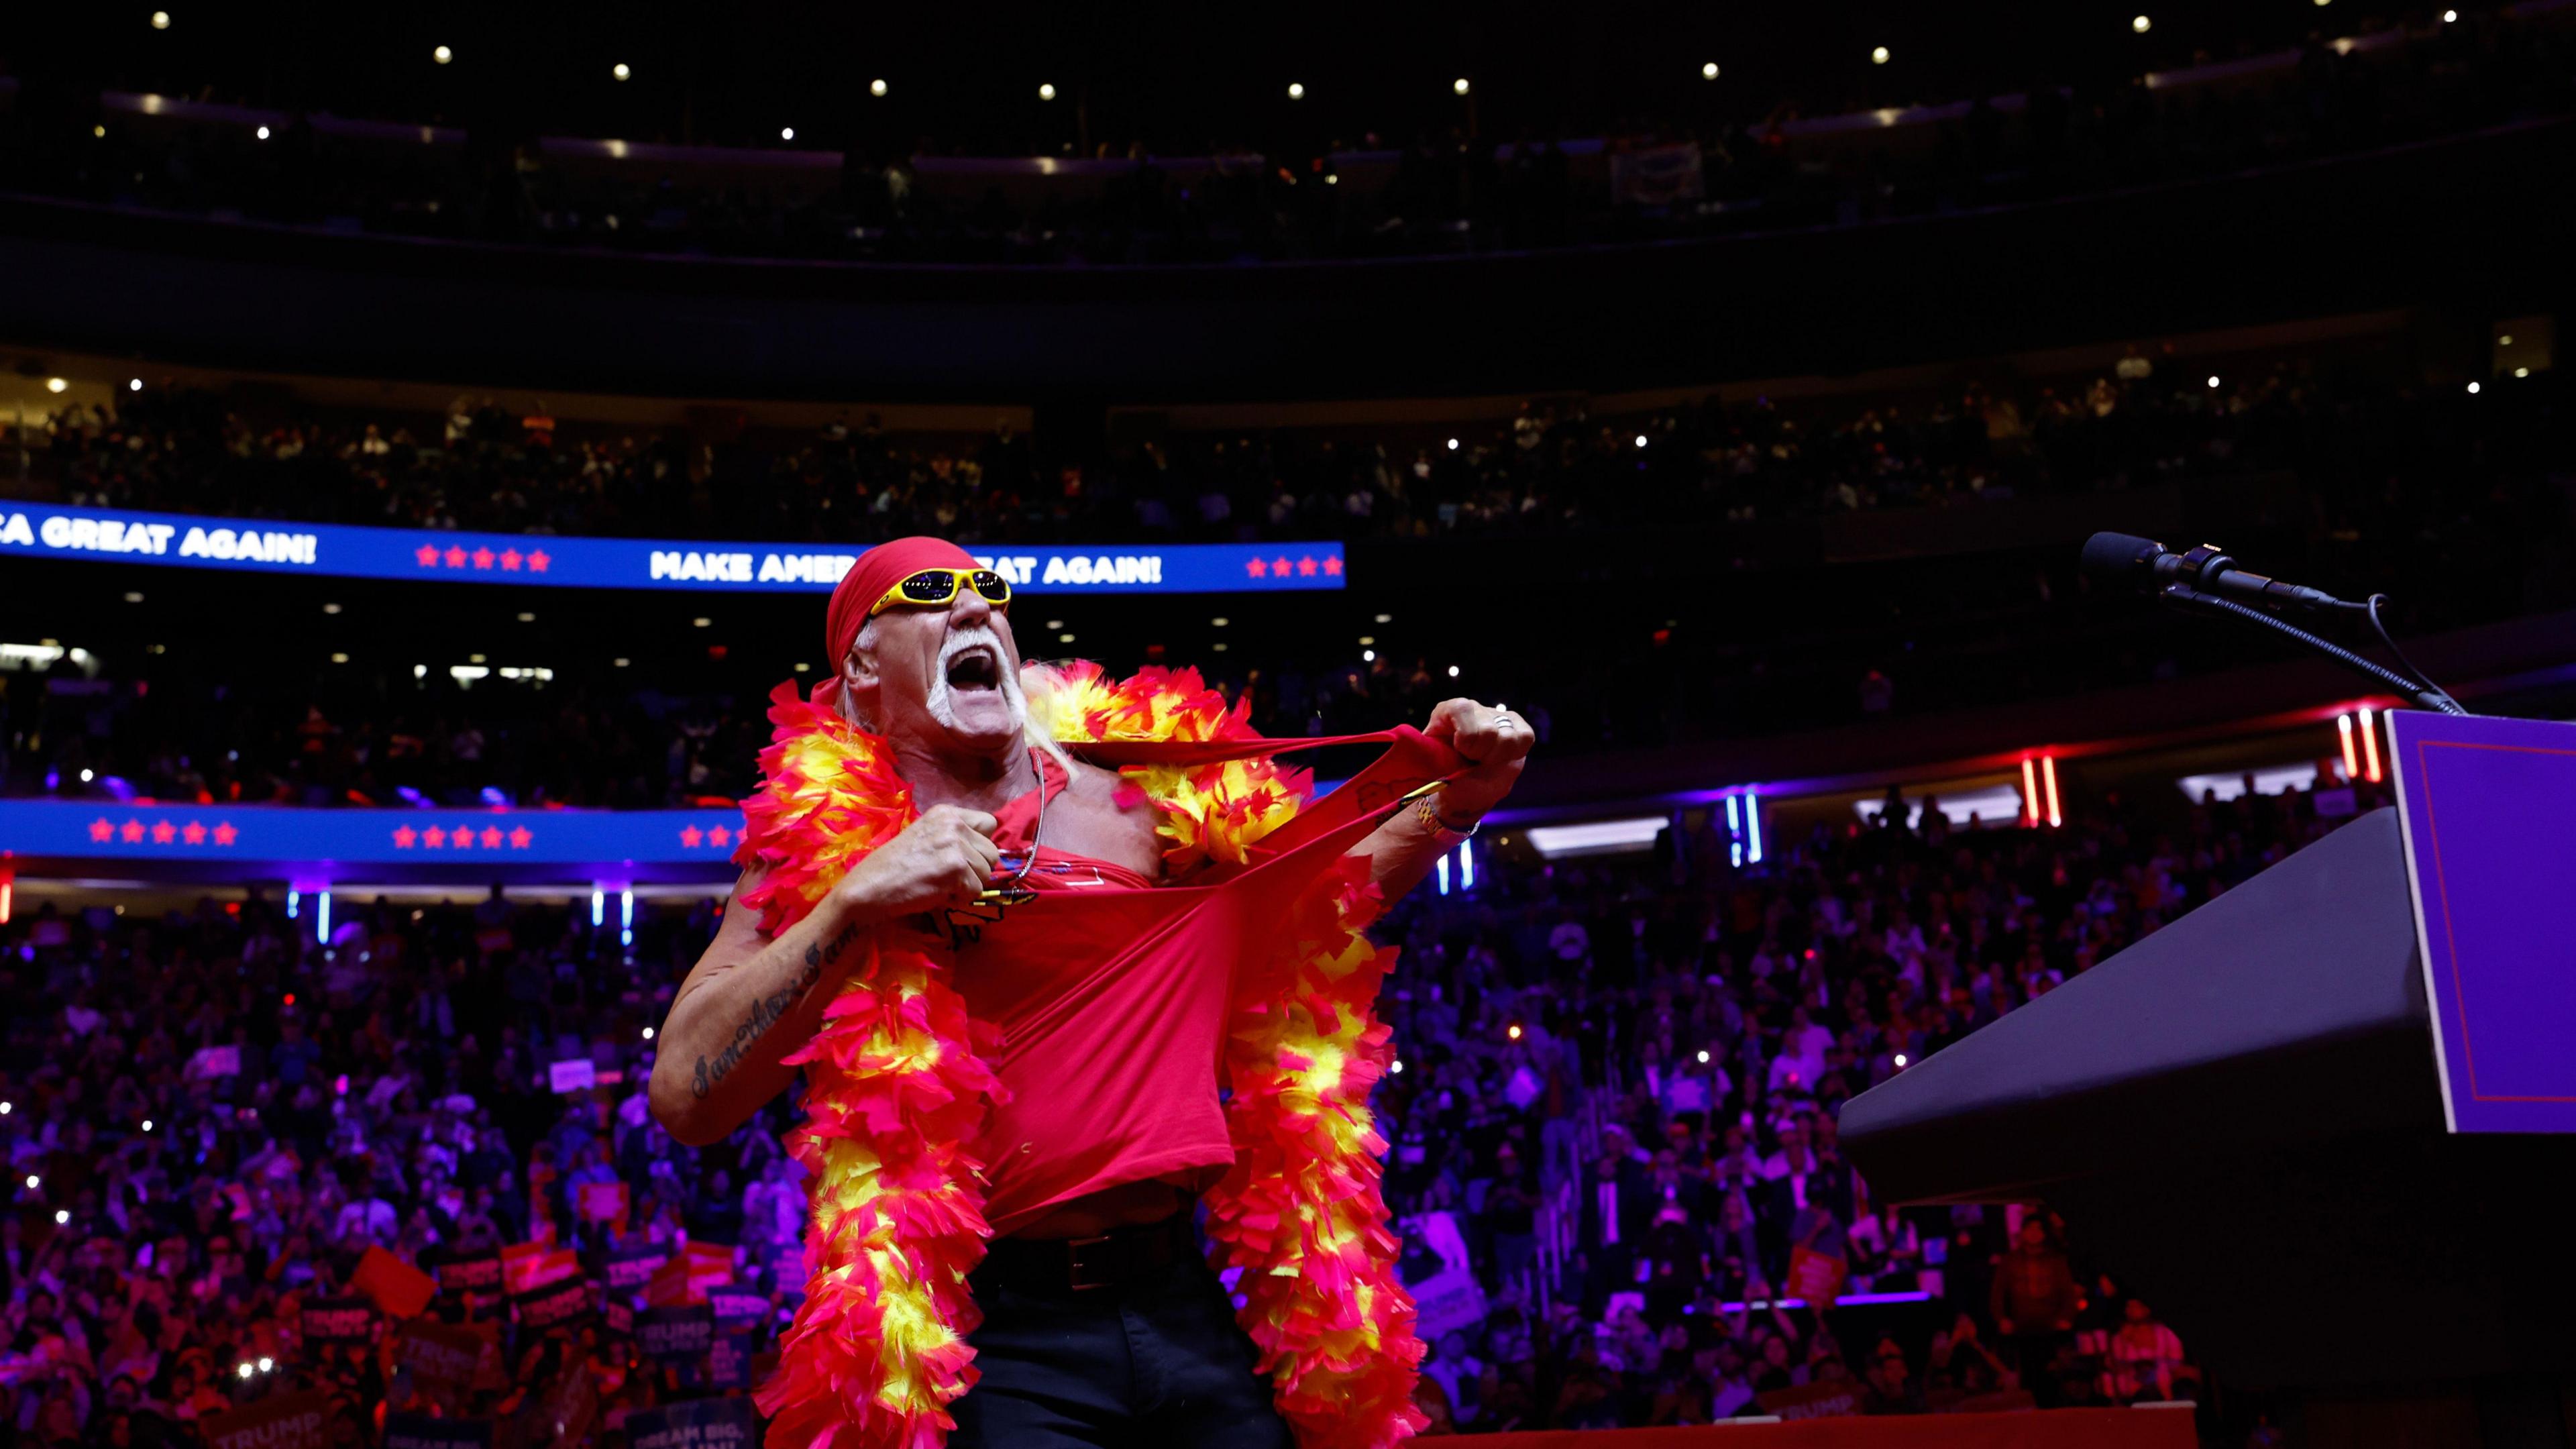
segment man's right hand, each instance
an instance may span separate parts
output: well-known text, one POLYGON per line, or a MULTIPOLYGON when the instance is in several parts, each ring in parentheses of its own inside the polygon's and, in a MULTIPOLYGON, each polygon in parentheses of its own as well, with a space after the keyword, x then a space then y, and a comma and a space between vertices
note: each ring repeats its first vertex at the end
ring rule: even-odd
POLYGON ((835 887, 834 900, 861 920, 881 921, 973 902, 996 871, 1001 854, 992 837, 999 824, 992 814, 952 805, 938 805, 923 814, 891 840, 868 855, 835 887))

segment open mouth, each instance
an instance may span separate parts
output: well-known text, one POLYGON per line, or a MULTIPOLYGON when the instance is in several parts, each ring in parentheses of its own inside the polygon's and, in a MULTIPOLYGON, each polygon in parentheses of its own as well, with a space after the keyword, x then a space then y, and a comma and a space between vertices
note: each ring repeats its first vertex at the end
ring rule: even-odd
POLYGON ((1000 659, 988 646, 976 645, 963 650, 947 661, 944 676, 949 687, 954 691, 997 690, 1000 682, 1000 659))

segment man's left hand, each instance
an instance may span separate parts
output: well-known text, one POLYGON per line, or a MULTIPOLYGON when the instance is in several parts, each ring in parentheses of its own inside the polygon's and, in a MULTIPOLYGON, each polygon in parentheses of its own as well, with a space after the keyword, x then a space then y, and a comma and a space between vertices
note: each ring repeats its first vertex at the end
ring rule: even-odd
POLYGON ((1503 799, 1515 784, 1536 737, 1527 721, 1509 709, 1455 697, 1436 706, 1423 733, 1430 738, 1447 744, 1470 763, 1470 769, 1445 787, 1439 810, 1444 820, 1462 827, 1471 824, 1503 799))

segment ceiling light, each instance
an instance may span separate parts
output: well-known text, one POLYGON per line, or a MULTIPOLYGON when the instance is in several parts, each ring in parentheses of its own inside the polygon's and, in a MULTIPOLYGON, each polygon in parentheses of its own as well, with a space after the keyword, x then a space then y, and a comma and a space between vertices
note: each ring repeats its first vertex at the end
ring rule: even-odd
POLYGON ((1074 642, 1075 638, 1074 634, 1067 632, 1058 634, 1058 640, 1060 643, 1069 644, 1074 642))
POLYGON ((345 664, 349 662, 350 656, 344 652, 335 652, 329 656, 333 664, 345 664))
POLYGON ((1225 616, 1218 616, 1211 619, 1211 623, 1212 627, 1223 628, 1228 626, 1230 622, 1229 618, 1225 616))
POLYGON ((453 58, 453 53, 450 47, 442 44, 435 47, 433 51, 433 59, 436 64, 443 65, 449 64, 453 58))
POLYGON ((2221 378, 2214 374, 2207 377, 2206 383, 2209 388, 2215 389, 2221 386, 2221 378))
POLYGON ((785 142, 792 142, 795 138, 794 127, 781 127, 780 134, 780 139, 785 142))
POLYGON ((1385 613, 1379 613, 1374 616, 1374 622, 1381 625, 1390 623, 1393 615, 1385 613))
POLYGON ((620 62, 612 66, 612 77, 621 82, 630 78, 631 70, 627 64, 620 62))
POLYGON ((616 668, 627 668, 630 664, 630 659, 623 657, 617 657, 612 660, 612 666, 616 668))
POLYGON ((1362 656, 1364 662, 1374 663, 1376 659, 1376 652, 1372 649, 1363 649, 1362 656))
POLYGON ((2149 32, 2152 27, 2152 22, 2149 16, 2142 14, 2133 17, 2131 23, 2133 32, 2141 34, 2149 32))
POLYGON ((2481 384, 2476 381, 2472 381, 2467 384, 2467 392, 2473 395, 2478 394, 2481 390, 2481 384))
POLYGON ((2442 19, 2445 23, 2451 23, 2456 22, 2459 13, 2454 9, 2448 9, 2443 12, 2442 19))
POLYGON ((516 617, 519 622, 525 623, 534 622, 536 617, 532 612, 523 611, 518 613, 516 617))
POLYGON ((129 591, 123 595, 124 601, 130 604, 138 604, 143 602, 145 597, 141 592, 129 591))
POLYGON ((67 390, 69 384, 67 379, 60 377, 49 377, 46 382, 47 389, 50 393, 59 394, 67 390))
POLYGON ((1064 622, 1060 619, 1051 619, 1046 621, 1044 627, 1049 631, 1060 630, 1064 627, 1064 622))
POLYGON ((1649 440, 1647 435, 1642 433, 1635 436, 1635 446, 1642 449, 1648 446, 1649 440))
POLYGON ((137 377, 129 380, 129 391, 135 392, 139 392, 144 388, 144 383, 141 378, 137 377))
POLYGON ((1720 77, 1720 67, 1716 62, 1711 61, 1703 64, 1700 70, 1703 79, 1713 81, 1720 77))
POLYGON ((150 17, 151 27, 156 30, 165 30, 169 28, 171 22, 171 18, 168 12, 163 10, 155 10, 150 17))
POLYGON ((888 85, 886 81, 881 79, 872 79, 869 83, 869 91, 872 96, 882 98, 888 94, 888 85))
POLYGON ((1470 93, 1471 86, 1467 78, 1462 77, 1453 81, 1453 92, 1461 97, 1470 93))
POLYGON ((1373 645, 1376 642, 1374 636, 1366 635, 1358 637, 1356 642, 1363 646, 1373 645))
POLYGON ((1302 99, 1305 93, 1302 83, 1292 82, 1287 85, 1287 95, 1289 99, 1294 100, 1302 99))
POLYGON ((1885 46, 1874 47, 1871 53, 1872 64, 1882 65, 1887 64, 1891 58, 1891 51, 1885 46))
POLYGON ((342 613, 342 606, 335 602, 326 602, 323 606, 323 611, 328 615, 336 615, 342 613))
POLYGON ((1056 96, 1056 88, 1050 83, 1042 83, 1038 86, 1038 96, 1041 101, 1052 101, 1056 96))
POLYGON ((257 127, 255 133, 256 139, 263 141, 270 139, 271 133, 270 128, 264 124, 257 127))
POLYGON ((1457 678, 1460 674, 1460 667, 1454 664, 1448 667, 1447 673, 1449 678, 1457 678))
POLYGON ((693 627, 702 628, 711 627, 712 621, 710 617, 701 616, 692 618, 693 627))
POLYGON ((1457 450, 1460 446, 1460 440, 1454 437, 1447 438, 1446 445, 1447 449, 1453 451, 1457 450))
POLYGON ((1610 820, 1575 825, 1531 827, 1526 833, 1533 847, 1543 856, 1551 859, 1567 856, 1648 849, 1668 823, 1663 816, 1610 820))

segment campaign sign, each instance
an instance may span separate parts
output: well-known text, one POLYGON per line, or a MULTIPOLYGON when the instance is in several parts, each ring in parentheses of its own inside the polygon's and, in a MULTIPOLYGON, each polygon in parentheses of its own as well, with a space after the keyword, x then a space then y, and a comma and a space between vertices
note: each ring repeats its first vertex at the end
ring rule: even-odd
POLYGON ((706 1355, 714 1335, 715 1321, 710 1306, 702 1304, 681 1307, 649 1309, 635 1319, 635 1336, 642 1353, 656 1362, 668 1365, 692 1363, 706 1355))
POLYGON ((302 1307, 300 1333, 307 1344, 368 1342, 372 1338, 376 1312, 373 1301, 361 1296, 311 1300, 302 1307))
POLYGON ((331 1400, 323 1391, 307 1390, 275 1397, 207 1417, 199 1422, 208 1449, 325 1449, 329 1442, 328 1421, 331 1400))
POLYGON ((708 1301, 718 1328, 750 1328, 766 1323, 772 1314, 770 1300, 766 1295, 737 1288, 718 1288, 708 1291, 708 1301))
POLYGON ((749 1398, 736 1396, 675 1403, 630 1414, 625 1423, 631 1449, 751 1449, 756 1441, 757 1428, 754 1407, 749 1398))
POLYGON ((599 1290, 588 1278, 572 1277, 558 1280, 516 1296, 512 1300, 520 1326, 533 1330, 543 1330, 574 1325, 596 1314, 599 1306, 599 1290))
MULTIPOLYGON (((863 546, 525 535, 282 522, 64 506, 24 506, 0 500, 0 557, 15 555, 115 563, 449 583, 692 591, 829 592, 867 549, 863 546)), ((1168 544, 987 548, 974 555, 1018 590, 1036 593, 1262 592, 1343 588, 1346 555, 1338 542, 1254 544, 1168 544)))
POLYGON ((604 1306, 603 1326, 610 1333, 622 1336, 633 1337, 636 1311, 629 1303, 612 1297, 604 1306))
POLYGON ((388 1414, 384 1422, 384 1449, 490 1449, 494 1440, 490 1421, 475 1419, 446 1419, 404 1414, 388 1414))
POLYGON ((1451 1269, 1430 1276, 1412 1288, 1417 1308, 1417 1323, 1420 1333, 1432 1339, 1453 1329, 1471 1329, 1486 1317, 1487 1305, 1481 1286, 1470 1271, 1451 1269))
POLYGON ((606 1283, 613 1292, 630 1293, 642 1290, 649 1284, 655 1271, 672 1257, 672 1247, 667 1244, 644 1242, 611 1249, 606 1262, 606 1283))
POLYGON ((711 1342, 707 1360, 707 1380, 709 1387, 719 1390, 744 1389, 751 1385, 752 1335, 745 1331, 730 1330, 717 1332, 711 1342))
POLYGON ((436 1264, 434 1271, 440 1291, 454 1296, 468 1292, 498 1292, 502 1286, 502 1259, 496 1253, 447 1260, 436 1264))
POLYGON ((409 1368, 424 1395, 452 1405, 470 1389, 482 1360, 486 1339, 472 1330, 416 1318, 405 1322, 396 1332, 394 1345, 395 1363, 409 1368))
POLYGON ((2569 971, 2570 939, 2576 939, 2576 893, 2569 890, 2571 821, 2576 821, 2576 724, 2472 717, 2400 709, 2390 714, 2391 754, 2447 1124, 2452 1132, 2576 1132, 2576 1054, 2566 1047, 2576 1028, 2576 971, 2569 971))

